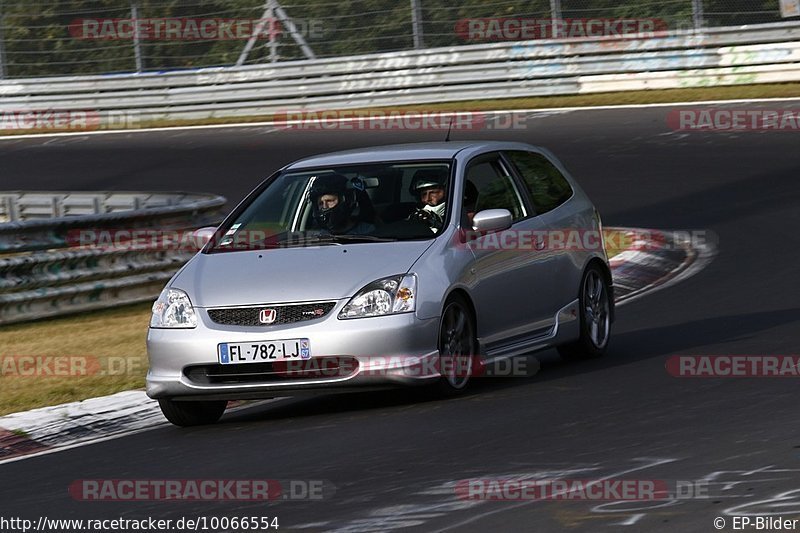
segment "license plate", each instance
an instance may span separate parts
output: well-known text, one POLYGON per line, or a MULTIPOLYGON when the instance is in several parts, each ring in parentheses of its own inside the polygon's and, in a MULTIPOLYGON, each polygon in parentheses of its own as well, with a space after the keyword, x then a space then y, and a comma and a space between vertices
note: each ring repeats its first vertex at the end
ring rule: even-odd
POLYGON ((220 364, 234 364, 302 360, 311 358, 309 339, 291 339, 285 340, 239 343, 224 343, 217 345, 220 364))

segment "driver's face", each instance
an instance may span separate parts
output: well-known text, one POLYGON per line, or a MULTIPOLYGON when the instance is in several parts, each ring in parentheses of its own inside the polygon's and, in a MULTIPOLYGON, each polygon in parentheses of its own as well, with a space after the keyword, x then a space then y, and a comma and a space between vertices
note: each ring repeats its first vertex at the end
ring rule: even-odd
POLYGON ((330 209, 338 205, 338 196, 333 194, 322 194, 317 201, 317 205, 320 210, 326 209, 330 209))
POLYGON ((425 204, 433 207, 439 205, 444 200, 445 194, 444 189, 440 188, 433 188, 424 190, 420 194, 420 201, 425 204))

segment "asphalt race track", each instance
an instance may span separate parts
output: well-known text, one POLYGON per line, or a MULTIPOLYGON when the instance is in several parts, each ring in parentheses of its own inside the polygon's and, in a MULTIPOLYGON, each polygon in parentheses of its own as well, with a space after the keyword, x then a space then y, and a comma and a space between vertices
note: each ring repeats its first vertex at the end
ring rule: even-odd
MULTIPOLYGON (((462 398, 436 401, 417 391, 395 391, 285 400, 228 414, 217 426, 188 429, 165 426, 130 436, 0 465, 0 507, 4 516, 67 518, 172 518, 204 516, 278 516, 282 530, 333 531, 714 531, 714 517, 724 517, 731 531, 733 515, 800 517, 800 435, 797 428, 798 378, 676 378, 666 373, 665 362, 671 355, 800 354, 800 290, 798 283, 800 208, 800 132, 678 133, 666 127, 666 108, 541 113, 529 116, 524 131, 453 131, 453 139, 516 139, 549 147, 560 157, 600 208, 606 225, 669 229, 706 229, 718 235, 718 255, 706 269, 688 280, 619 308, 609 355, 600 360, 564 364, 553 351, 540 354, 543 369, 533 377, 484 379, 462 398), (68 486, 77 479, 248 479, 323 480, 335 490, 322 500, 271 502, 81 502, 69 497, 68 486), (459 498, 454 488, 458 480, 488 477, 660 480, 670 485, 691 481, 709 497, 648 501, 476 501, 459 498)), ((0 186, 4 189, 77 190, 107 189, 210 191, 237 201, 265 175, 287 162, 309 154, 368 145, 444 139, 444 132, 282 131, 263 127, 0 140, 0 186)), ((748 105, 774 109, 790 104, 748 105)))

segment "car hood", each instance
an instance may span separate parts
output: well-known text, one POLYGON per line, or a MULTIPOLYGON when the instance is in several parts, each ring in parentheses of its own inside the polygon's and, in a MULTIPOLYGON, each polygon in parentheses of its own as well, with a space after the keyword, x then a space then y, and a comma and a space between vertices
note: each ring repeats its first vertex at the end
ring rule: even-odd
POLYGON ((432 244, 434 240, 303 247, 202 254, 197 254, 174 279, 171 286, 186 291, 195 307, 211 307, 342 299, 351 297, 366 284, 378 279, 407 272, 414 263, 432 244))

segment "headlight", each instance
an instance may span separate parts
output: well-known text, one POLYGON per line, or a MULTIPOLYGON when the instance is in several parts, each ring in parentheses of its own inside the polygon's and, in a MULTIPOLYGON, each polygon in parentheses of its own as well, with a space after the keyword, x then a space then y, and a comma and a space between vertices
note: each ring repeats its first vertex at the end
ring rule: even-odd
POLYGON ((339 319, 344 319, 368 317, 410 312, 415 311, 415 298, 417 290, 417 280, 413 274, 389 277, 372 282, 359 291, 345 306, 339 314, 339 319))
POLYGON ((170 288, 165 288, 153 305, 152 310, 152 315, 150 323, 150 328, 193 328, 197 326, 197 318, 191 302, 187 294, 182 290, 170 288))

